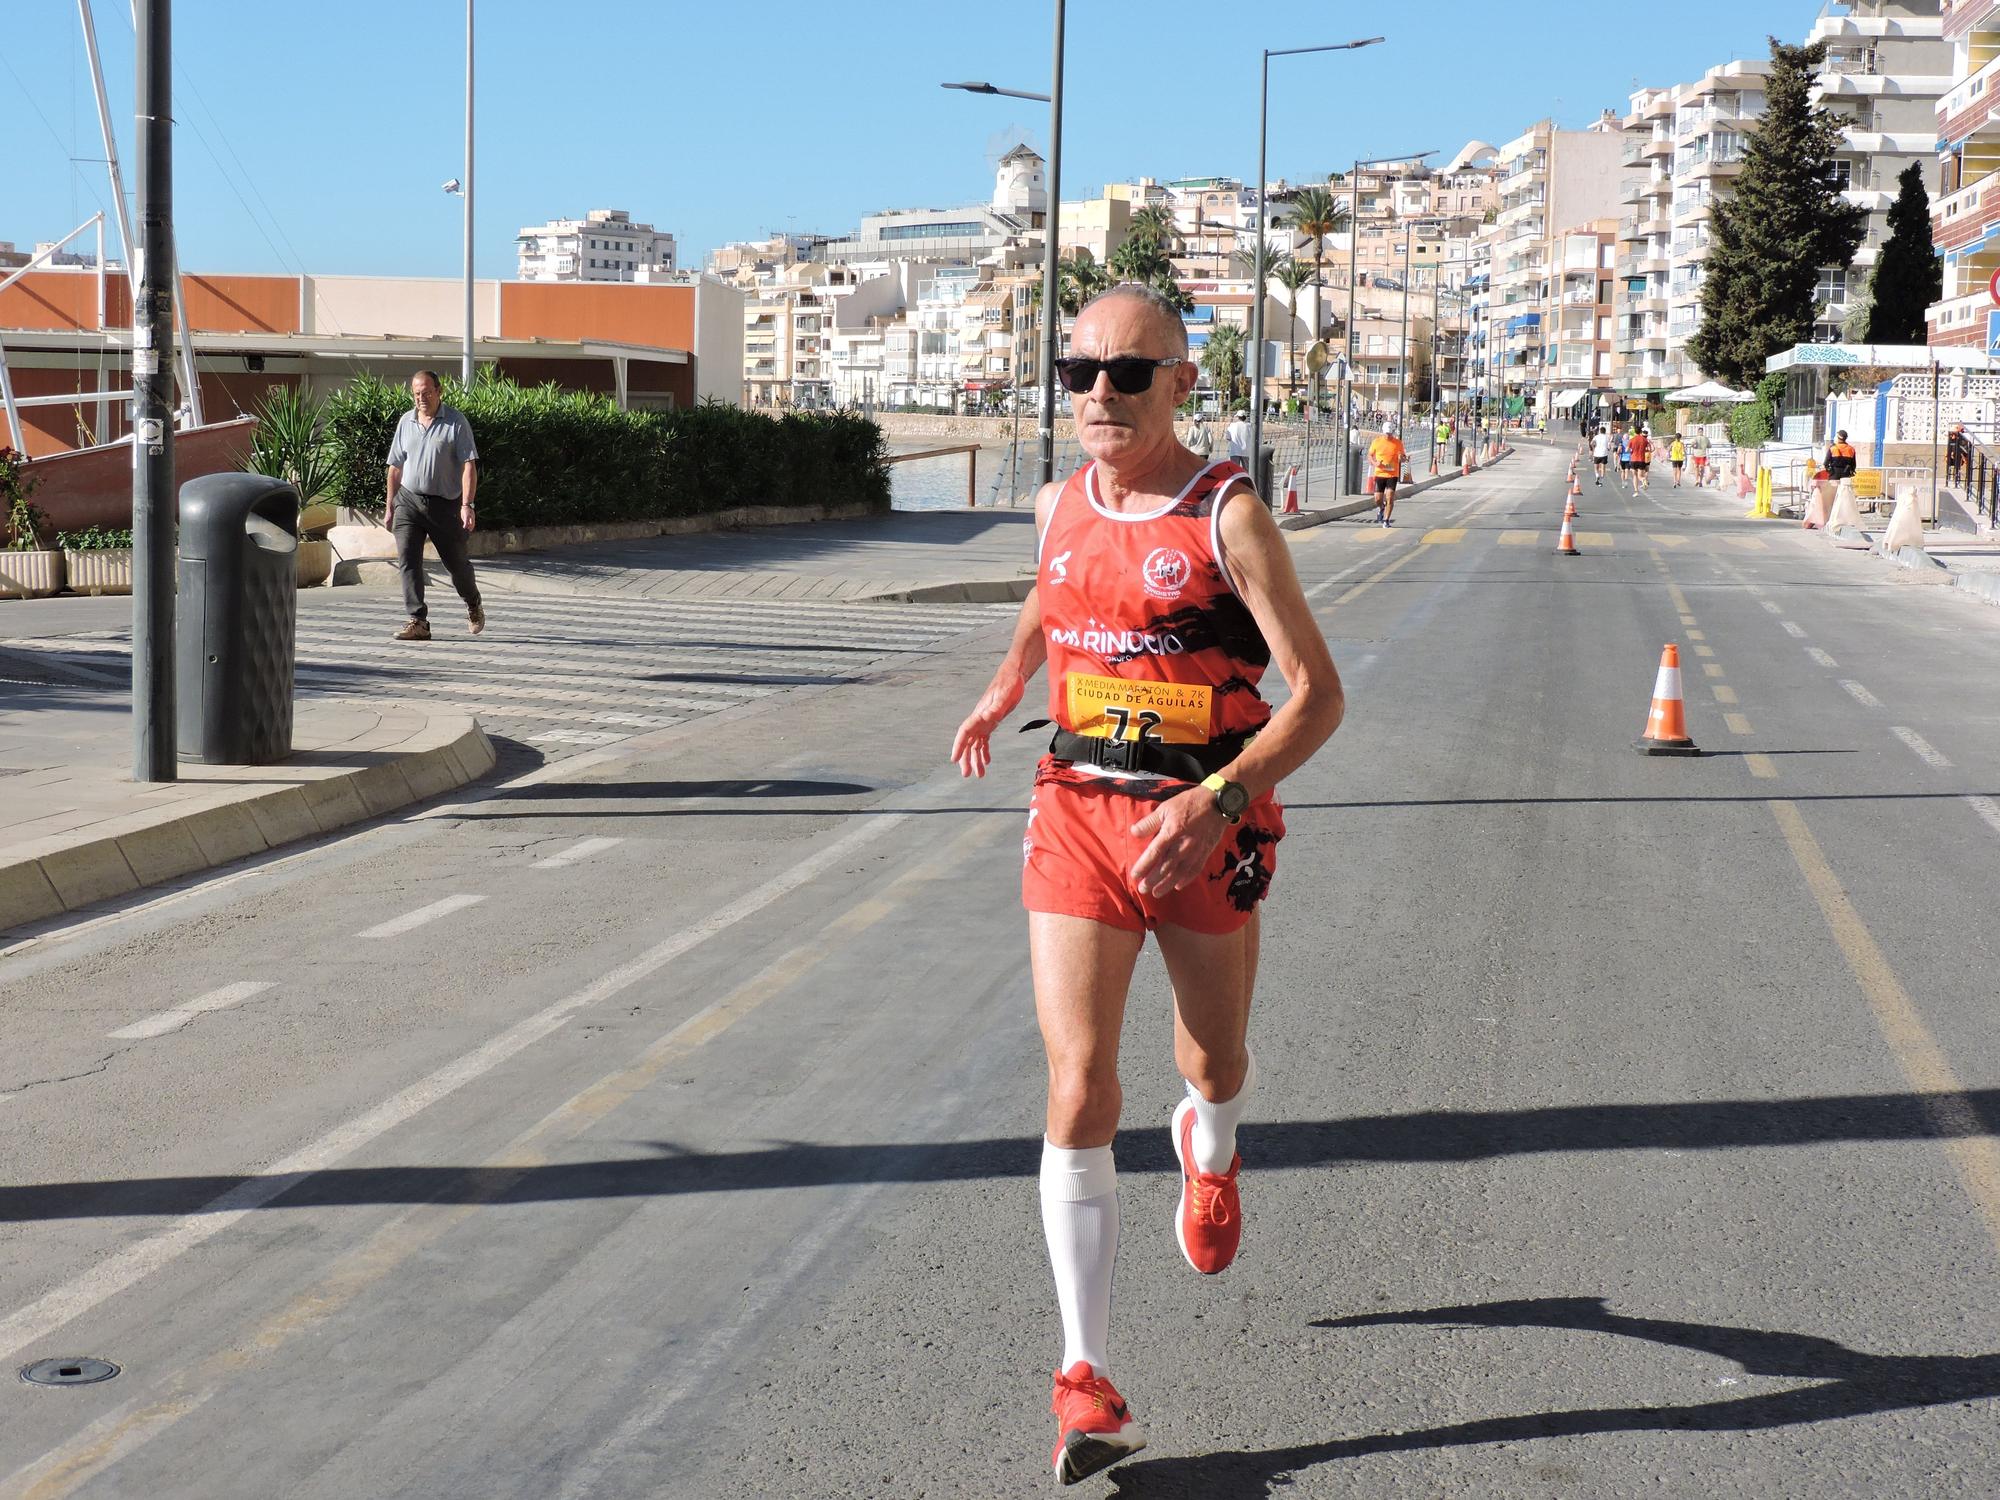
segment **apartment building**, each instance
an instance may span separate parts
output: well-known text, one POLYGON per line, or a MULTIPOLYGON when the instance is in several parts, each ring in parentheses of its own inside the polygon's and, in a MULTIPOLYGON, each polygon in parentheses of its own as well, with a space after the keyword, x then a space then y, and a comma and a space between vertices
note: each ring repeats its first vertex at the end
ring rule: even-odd
POLYGON ((1613 375, 1615 284, 1620 227, 1617 219, 1608 217, 1563 231, 1554 248, 1556 290, 1547 331, 1549 377, 1555 388, 1549 406, 1557 414, 1569 410, 1591 389, 1609 386, 1613 375))
POLYGON ((1619 216, 1624 126, 1615 116, 1607 115, 1585 130, 1562 130, 1545 118, 1497 149, 1499 200, 1494 224, 1488 349, 1507 395, 1519 398, 1523 411, 1549 413, 1558 348, 1548 335, 1562 289, 1561 245, 1568 228, 1619 216))
POLYGON ((988 202, 952 208, 894 209, 864 216, 855 235, 828 241, 821 249, 822 258, 832 263, 877 262, 899 259, 977 263, 1042 228, 1048 208, 1043 158, 1023 144, 1004 154, 996 168, 994 193, 988 202))
POLYGON ((675 236, 649 224, 635 223, 625 210, 601 209, 590 210, 583 219, 560 219, 520 230, 516 238, 518 280, 530 281, 651 282, 670 278, 677 272, 675 236))
POLYGON ((1933 236, 1944 265, 1942 296, 1929 312, 1930 344, 1983 346, 1989 355, 2000 348, 2000 321, 1987 288, 2000 266, 2000 0, 1945 0, 1941 17, 1943 39, 1952 51, 1951 85, 1936 106, 1941 196, 1933 200, 1933 236))
POLYGON ((1864 296, 1887 229, 1887 211, 1894 200, 1900 175, 1912 162, 1924 165, 1927 190, 1935 200, 1940 184, 1937 156, 1939 100, 1952 88, 1953 47, 1944 38, 1941 0, 1847 0, 1840 13, 1821 14, 1806 40, 1825 43, 1826 55, 1814 96, 1844 122, 1834 170, 1846 198, 1868 210, 1867 236, 1851 267, 1827 267, 1822 274, 1823 311, 1815 331, 1816 342, 1840 342, 1843 323, 1864 296))

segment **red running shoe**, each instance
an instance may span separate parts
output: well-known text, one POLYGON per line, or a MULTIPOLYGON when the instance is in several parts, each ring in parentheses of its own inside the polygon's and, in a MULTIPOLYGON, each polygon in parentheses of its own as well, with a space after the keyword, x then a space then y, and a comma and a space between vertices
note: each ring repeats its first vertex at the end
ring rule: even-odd
POLYGON ((1145 1447, 1145 1437, 1110 1380, 1095 1374, 1092 1365, 1079 1360, 1066 1372, 1055 1373, 1052 1409, 1057 1415, 1059 1437, 1052 1457, 1056 1476, 1063 1485, 1073 1484, 1118 1462, 1145 1447))
POLYGON ((1183 1176, 1182 1191, 1175 1217, 1175 1235, 1185 1258, 1194 1269, 1205 1275, 1215 1275, 1230 1266, 1239 1248, 1242 1224, 1237 1178, 1241 1162, 1239 1154, 1233 1158, 1227 1174, 1200 1173, 1194 1169, 1191 1135, 1195 1117, 1193 1101, 1185 1099, 1176 1108, 1172 1122, 1173 1143, 1183 1176))

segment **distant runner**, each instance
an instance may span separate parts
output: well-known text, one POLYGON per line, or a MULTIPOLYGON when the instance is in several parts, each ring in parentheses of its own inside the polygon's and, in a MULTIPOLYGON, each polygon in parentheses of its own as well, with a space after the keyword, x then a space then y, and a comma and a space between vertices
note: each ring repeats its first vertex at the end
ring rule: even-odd
MULTIPOLYGON (((1049 678, 1050 751, 1037 768, 1024 845, 1023 882, 1036 1001, 1050 1079, 1039 1193, 1065 1343, 1054 1385, 1056 1478, 1073 1484, 1145 1446, 1135 1417, 1111 1379, 1108 1323, 1120 1218, 1112 1144, 1122 1105, 1117 1063, 1128 986, 1147 932, 1153 932, 1175 991, 1175 1061, 1187 1085, 1169 1127, 1182 1178, 1173 1231, 1189 1265, 1211 1276, 1232 1263, 1242 1230, 1235 1134, 1257 1080, 1246 1038, 1262 903, 1285 822, 1274 792, 1337 728, 1345 707, 1339 677, 1292 568, 1287 542, 1238 465, 1203 461, 1174 440, 1173 413, 1197 379, 1178 310, 1152 289, 1127 283, 1092 299, 1075 320, 1071 357, 1057 362, 1090 464, 1036 496, 1040 572, 999 671, 952 743, 962 775, 983 776, 991 761, 991 737, 1046 660, 1049 678), (1291 694, 1274 713, 1257 684, 1275 661, 1291 694)), ((1214 1395, 1193 1360, 1178 1364, 1195 1410, 1214 1395)))
POLYGON ((1689 450, 1693 468, 1693 485, 1698 488, 1704 486, 1709 460, 1709 445, 1706 435, 1701 429, 1697 428, 1689 450))
POLYGON ((1611 440, 1607 428, 1600 424, 1592 435, 1590 451, 1595 471, 1594 486, 1601 486, 1604 478, 1611 448, 1611 440))
POLYGON ((1673 488, 1682 488, 1682 476, 1687 455, 1685 444, 1681 435, 1676 432, 1671 441, 1668 454, 1673 473, 1673 488))
POLYGON ((1397 436, 1385 432, 1371 443, 1368 453, 1373 469, 1379 523, 1385 527, 1393 526, 1393 508, 1405 460, 1405 447, 1397 436))
POLYGON ((1649 474, 1651 459, 1651 440, 1645 428, 1640 427, 1635 429, 1630 438, 1630 459, 1635 491, 1648 488, 1649 474))

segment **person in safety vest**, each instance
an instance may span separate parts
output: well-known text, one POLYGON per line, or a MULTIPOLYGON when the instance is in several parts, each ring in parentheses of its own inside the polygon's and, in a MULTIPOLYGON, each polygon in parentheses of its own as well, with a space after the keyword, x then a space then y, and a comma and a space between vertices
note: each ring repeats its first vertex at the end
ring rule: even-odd
MULTIPOLYGON (((991 764, 991 738, 1045 663, 1049 680, 1047 717, 1026 727, 1054 729, 1028 807, 1022 888, 1048 1089, 1039 1199, 1065 1345, 1054 1382, 1056 1478, 1069 1484, 1120 1461, 1145 1442, 1112 1377, 1111 1292, 1120 1218, 1112 1144, 1120 1119, 1119 1044, 1132 969, 1150 931, 1174 988, 1176 1064, 1186 1087, 1168 1123, 1181 1186, 1172 1233, 1192 1269, 1213 1276, 1232 1263, 1244 1225, 1235 1134, 1257 1084, 1247 1033, 1262 904, 1285 823, 1275 792, 1334 732, 1345 710, 1340 680, 1273 516, 1239 464, 1201 460, 1174 439, 1173 413, 1197 380, 1179 311, 1151 287, 1124 283, 1090 300, 1076 318, 1070 356, 1057 362, 1088 464, 1038 492, 1039 573, 1001 667, 955 737, 950 755, 965 776, 982 776, 991 764), (1258 685, 1274 662, 1291 692, 1274 711, 1258 685)), ((1213 1371, 1176 1359, 1197 1408, 1213 1371)))
POLYGON ((1833 480, 1851 479, 1856 475, 1858 462, 1856 450, 1849 441, 1847 431, 1843 429, 1838 431, 1834 442, 1828 446, 1826 465, 1828 477, 1833 480))

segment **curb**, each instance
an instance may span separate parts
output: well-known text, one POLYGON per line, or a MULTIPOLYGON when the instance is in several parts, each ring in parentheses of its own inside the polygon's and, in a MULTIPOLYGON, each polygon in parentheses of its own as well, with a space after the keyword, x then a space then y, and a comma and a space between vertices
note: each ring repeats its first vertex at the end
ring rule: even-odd
POLYGON ((1035 590, 1036 578, 1029 577, 1012 580, 952 582, 877 593, 849 596, 840 603, 953 603, 976 604, 1024 602, 1035 590))
MULTIPOLYGON (((193 809, 162 807, 111 820, 73 835, 58 834, 0 856, 0 932, 16 928, 371 819, 466 785, 494 768, 496 752, 475 719, 467 715, 442 716, 433 743, 372 763, 271 784, 222 787, 217 798, 193 809)), ((283 765, 256 769, 282 776, 283 765)))
MULTIPOLYGON (((1281 529, 1294 531, 1306 529, 1376 509, 1374 501, 1366 497, 1324 509, 1277 518, 1281 529)), ((1515 447, 1505 445, 1496 458, 1474 468, 1469 476, 1454 471, 1427 478, 1402 489, 1398 497, 1399 501, 1408 499, 1437 487, 1465 478, 1472 478, 1514 453, 1515 447)))

